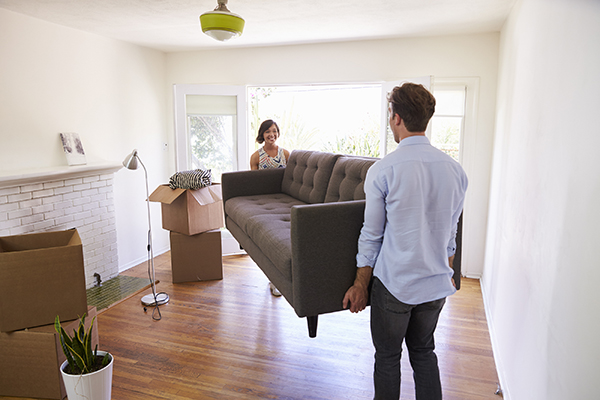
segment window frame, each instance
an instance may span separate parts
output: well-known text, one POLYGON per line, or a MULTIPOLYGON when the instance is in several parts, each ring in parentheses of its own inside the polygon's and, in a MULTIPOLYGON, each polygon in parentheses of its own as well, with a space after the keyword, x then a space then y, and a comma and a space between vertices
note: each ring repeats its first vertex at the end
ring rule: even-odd
POLYGON ((175 165, 177 171, 182 171, 188 169, 191 164, 188 150, 190 145, 187 133, 188 125, 187 126, 186 95, 219 96, 236 96, 237 119, 236 128, 236 146, 237 150, 234 162, 234 168, 239 171, 241 166, 249 164, 249 156, 247 152, 248 145, 247 140, 247 111, 246 86, 216 85, 173 84, 174 107, 175 165))
POLYGON ((464 114, 462 132, 459 145, 459 162, 465 170, 470 170, 474 161, 472 155, 474 155, 476 144, 477 118, 479 90, 479 77, 460 77, 438 78, 433 77, 432 86, 432 94, 437 89, 441 88, 446 89, 465 89, 465 97, 464 114))

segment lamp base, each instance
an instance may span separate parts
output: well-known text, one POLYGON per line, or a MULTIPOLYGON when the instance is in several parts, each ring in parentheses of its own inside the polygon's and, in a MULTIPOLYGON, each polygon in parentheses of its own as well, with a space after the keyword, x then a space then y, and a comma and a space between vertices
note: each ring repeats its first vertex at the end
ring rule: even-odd
POLYGON ((156 295, 156 302, 153 294, 149 294, 142 297, 141 301, 143 305, 148 306, 153 306, 157 305, 159 306, 165 304, 169 302, 169 298, 168 294, 164 293, 160 293, 156 295))

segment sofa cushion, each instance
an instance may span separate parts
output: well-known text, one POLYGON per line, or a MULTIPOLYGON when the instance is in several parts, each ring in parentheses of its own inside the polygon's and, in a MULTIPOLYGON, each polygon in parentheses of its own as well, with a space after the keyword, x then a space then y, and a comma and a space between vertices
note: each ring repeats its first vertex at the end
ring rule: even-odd
POLYGON ((295 150, 291 153, 282 182, 282 192, 302 201, 309 204, 320 203, 324 202, 329 180, 335 163, 340 155, 330 153, 310 151, 295 150))
POLYGON ((378 159, 365 157, 351 156, 343 156, 338 158, 332 172, 324 202, 333 202, 344 201, 361 200, 365 199, 364 187, 364 183, 368 169, 378 159))
POLYGON ((226 213, 240 228, 255 243, 287 279, 292 279, 291 270, 291 238, 290 234, 291 226, 290 217, 292 205, 304 205, 305 203, 285 194, 274 194, 236 197, 229 199, 225 204, 226 213))

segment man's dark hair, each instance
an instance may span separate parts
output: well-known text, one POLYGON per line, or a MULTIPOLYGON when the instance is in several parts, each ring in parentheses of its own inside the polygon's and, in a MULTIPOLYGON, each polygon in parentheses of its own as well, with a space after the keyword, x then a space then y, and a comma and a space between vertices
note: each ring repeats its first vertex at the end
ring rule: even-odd
POLYGON ((404 121, 406 128, 409 132, 424 132, 430 119, 433 115, 435 111, 435 106, 436 102, 434 97, 423 85, 410 83, 405 83, 400 86, 396 86, 388 96, 388 101, 392 106, 392 112, 399 115, 404 121))
POLYGON ((264 133, 274 125, 275 125, 276 128, 278 133, 278 138, 280 134, 280 132, 279 128, 277 124, 277 123, 270 119, 263 121, 259 128, 258 134, 256 140, 257 143, 262 144, 264 141, 264 133))

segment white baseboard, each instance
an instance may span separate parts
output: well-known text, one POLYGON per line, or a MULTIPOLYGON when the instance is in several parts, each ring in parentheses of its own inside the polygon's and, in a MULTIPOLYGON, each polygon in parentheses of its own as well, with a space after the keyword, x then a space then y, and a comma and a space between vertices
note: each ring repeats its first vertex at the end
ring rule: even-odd
MULTIPOLYGON (((144 256, 123 265, 119 265, 119 273, 120 273, 138 265, 148 260, 148 256, 144 256)), ((165 248, 156 250, 153 251, 155 257, 164 253, 170 250, 170 246, 165 248)))

